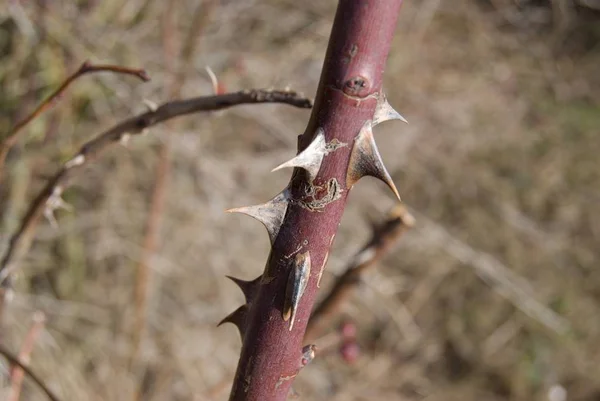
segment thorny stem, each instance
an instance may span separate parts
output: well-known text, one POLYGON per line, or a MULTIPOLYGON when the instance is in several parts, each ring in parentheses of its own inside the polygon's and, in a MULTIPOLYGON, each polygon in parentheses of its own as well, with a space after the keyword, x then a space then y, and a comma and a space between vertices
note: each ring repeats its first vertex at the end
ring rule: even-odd
MULTIPOLYGON (((22 257, 27 253, 37 225, 41 216, 47 211, 51 213, 53 208, 60 204, 60 195, 74 175, 85 165, 96 158, 107 148, 114 144, 126 141, 130 136, 145 132, 147 128, 176 117, 201 112, 215 111, 244 104, 281 103, 301 108, 312 108, 312 101, 292 91, 262 90, 244 90, 237 92, 221 95, 200 97, 183 100, 168 102, 153 110, 135 116, 121 122, 83 145, 75 155, 59 169, 57 173, 51 178, 29 206, 16 232, 12 235, 7 249, 0 262, 0 285, 6 288, 7 280, 17 268, 22 257)), ((3 302, 6 289, 0 287, 0 316, 3 310, 3 302)))
MULTIPOLYGON (((248 292, 247 287, 255 286, 256 294, 247 294, 248 303, 237 315, 226 319, 241 326, 243 337, 242 349, 229 401, 282 401, 286 399, 292 383, 303 365, 303 340, 311 309, 315 301, 319 279, 342 216, 348 193, 353 183, 362 176, 381 173, 378 154, 360 134, 365 126, 369 129, 379 103, 384 97, 381 87, 383 72, 402 0, 340 0, 335 18, 314 108, 306 131, 299 139, 299 151, 305 150, 323 132, 327 145, 324 157, 315 164, 313 160, 302 160, 309 166, 308 170, 296 168, 287 191, 270 203, 278 208, 285 198, 287 205, 283 219, 274 231, 272 223, 267 225, 274 243, 261 280, 239 285, 248 292), (307 286, 303 290, 295 311, 295 322, 283 318, 284 299, 298 292, 286 291, 289 276, 298 265, 298 256, 304 267, 309 256, 311 266, 307 286)), ((264 209, 257 212, 263 217, 267 214, 264 209)))
POLYGON ((101 72, 111 72, 135 76, 144 81, 149 81, 150 79, 147 73, 142 69, 133 69, 121 66, 111 65, 94 65, 87 61, 79 67, 79 69, 70 76, 47 98, 32 112, 19 122, 2 138, 0 138, 0 182, 2 181, 4 162, 8 153, 17 140, 19 132, 32 121, 55 104, 70 85, 80 77, 86 74, 101 72))
POLYGON ((386 255, 392 250, 404 233, 414 225, 414 218, 401 203, 391 210, 386 220, 374 227, 371 238, 355 256, 343 274, 338 277, 331 290, 315 309, 310 318, 305 336, 306 341, 314 340, 325 325, 348 298, 356 287, 366 271, 372 268, 386 255))

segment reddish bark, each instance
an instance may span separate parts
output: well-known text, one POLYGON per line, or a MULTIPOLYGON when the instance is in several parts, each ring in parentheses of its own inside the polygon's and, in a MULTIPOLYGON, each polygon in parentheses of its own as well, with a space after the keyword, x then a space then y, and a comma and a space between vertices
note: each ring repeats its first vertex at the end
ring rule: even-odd
POLYGON ((347 176, 354 142, 366 122, 373 120, 376 107, 383 96, 381 89, 382 76, 402 0, 341 0, 336 14, 313 112, 306 131, 299 139, 299 152, 310 144, 319 128, 323 129, 326 142, 337 144, 336 149, 327 153, 313 182, 309 183, 307 171, 295 168, 289 187, 290 198, 285 217, 275 238, 263 277, 256 289, 243 318, 243 347, 230 397, 230 401, 276 401, 285 400, 293 380, 303 366, 303 340, 311 310, 315 301, 319 278, 342 216, 348 193, 347 176), (311 268, 309 282, 300 300, 292 331, 289 321, 283 321, 282 312, 291 263, 299 252, 310 252, 311 268))

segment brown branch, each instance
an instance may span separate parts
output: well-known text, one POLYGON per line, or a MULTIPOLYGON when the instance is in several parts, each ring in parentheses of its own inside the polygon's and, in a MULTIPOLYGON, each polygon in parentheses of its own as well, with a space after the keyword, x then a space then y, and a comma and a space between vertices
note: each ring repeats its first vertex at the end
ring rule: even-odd
MULTIPOLYGON (((235 93, 213 96, 199 97, 183 100, 168 102, 153 110, 135 116, 121 122, 83 145, 75 155, 67 162, 61 168, 47 183, 30 205, 16 232, 11 238, 7 249, 3 257, 0 261, 0 283, 5 285, 8 277, 17 269, 19 262, 28 250, 38 221, 45 211, 50 213, 55 209, 61 206, 61 195, 71 179, 85 165, 100 155, 105 149, 114 144, 126 140, 132 135, 140 134, 150 127, 162 122, 181 116, 199 112, 215 111, 244 104, 280 103, 302 108, 312 108, 312 102, 307 98, 293 91, 267 90, 244 90, 235 93)), ((0 293, 0 314, 2 309, 1 303, 3 298, 0 293)))
POLYGON ((10 351, 0 344, 0 355, 6 359, 10 364, 18 366, 21 369, 38 385, 51 401, 60 401, 59 399, 44 383, 31 369, 10 351))
POLYGON ((19 132, 24 128, 32 121, 54 105, 58 101, 69 86, 80 77, 86 74, 101 72, 110 72, 135 76, 144 81, 151 80, 145 70, 141 69, 133 69, 121 66, 111 65, 94 65, 87 61, 79 67, 79 69, 70 76, 47 98, 32 112, 19 122, 2 138, 0 138, 0 182, 2 179, 4 162, 8 153, 17 140, 19 132))
MULTIPOLYGON (((30 357, 38 337, 44 327, 45 321, 45 315, 39 311, 33 315, 33 322, 21 347, 19 354, 19 360, 26 365, 30 363, 30 357)), ((19 401, 24 376, 24 372, 21 367, 15 365, 11 370, 11 389, 9 394, 8 401, 19 401)))
POLYGON ((352 260, 343 274, 339 276, 329 293, 315 309, 310 318, 304 340, 310 341, 314 340, 331 320, 332 316, 336 313, 360 283, 362 276, 370 269, 375 267, 377 263, 391 251, 405 232, 413 226, 415 222, 414 218, 402 204, 393 208, 389 213, 385 221, 374 227, 371 238, 352 260))

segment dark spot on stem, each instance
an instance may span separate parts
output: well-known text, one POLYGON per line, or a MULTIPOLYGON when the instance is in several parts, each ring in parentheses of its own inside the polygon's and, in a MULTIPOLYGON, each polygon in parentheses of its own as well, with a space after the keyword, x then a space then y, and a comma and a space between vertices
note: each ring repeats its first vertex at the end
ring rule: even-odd
POLYGON ((370 85, 369 81, 365 78, 361 76, 356 76, 349 79, 344 83, 343 88, 344 93, 350 96, 356 96, 360 97, 364 96, 368 93, 370 89, 370 85))

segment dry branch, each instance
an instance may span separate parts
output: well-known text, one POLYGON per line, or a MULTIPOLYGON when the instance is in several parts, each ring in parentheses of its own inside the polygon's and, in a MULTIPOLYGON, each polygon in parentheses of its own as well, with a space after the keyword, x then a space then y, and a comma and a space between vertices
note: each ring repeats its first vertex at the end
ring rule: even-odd
POLYGON ((79 67, 79 69, 70 76, 47 98, 32 112, 19 122, 2 138, 0 138, 0 182, 2 179, 4 162, 7 155, 11 148, 17 141, 19 132, 32 121, 54 105, 60 98, 69 86, 80 77, 86 74, 101 72, 110 72, 135 76, 144 81, 149 81, 150 79, 147 73, 142 69, 133 69, 121 66, 111 65, 94 65, 87 61, 79 67))
POLYGON ((10 364, 18 366, 22 370, 38 385, 51 401, 59 401, 59 399, 44 383, 40 378, 17 357, 11 352, 2 345, 0 343, 0 355, 6 359, 10 364))
POLYGON ((199 97, 183 100, 168 102, 155 109, 130 118, 116 125, 83 145, 77 153, 53 176, 39 193, 30 205, 15 234, 11 237, 8 248, 0 262, 0 281, 4 286, 9 277, 18 267, 19 262, 28 250, 37 224, 41 216, 45 214, 51 216, 53 210, 64 205, 61 198, 62 193, 76 172, 99 155, 103 151, 111 145, 126 140, 131 135, 140 134, 149 127, 176 117, 199 112, 215 111, 242 104, 281 103, 301 108, 309 108, 313 105, 310 100, 293 91, 263 90, 246 90, 233 93, 215 96, 199 97))
POLYGON ((314 339, 348 298, 359 284, 364 273, 375 266, 382 258, 390 252, 404 233, 413 226, 415 222, 414 218, 401 203, 392 209, 384 222, 374 227, 371 238, 353 259, 343 274, 339 276, 329 293, 317 307, 311 316, 305 336, 308 341, 314 339))

